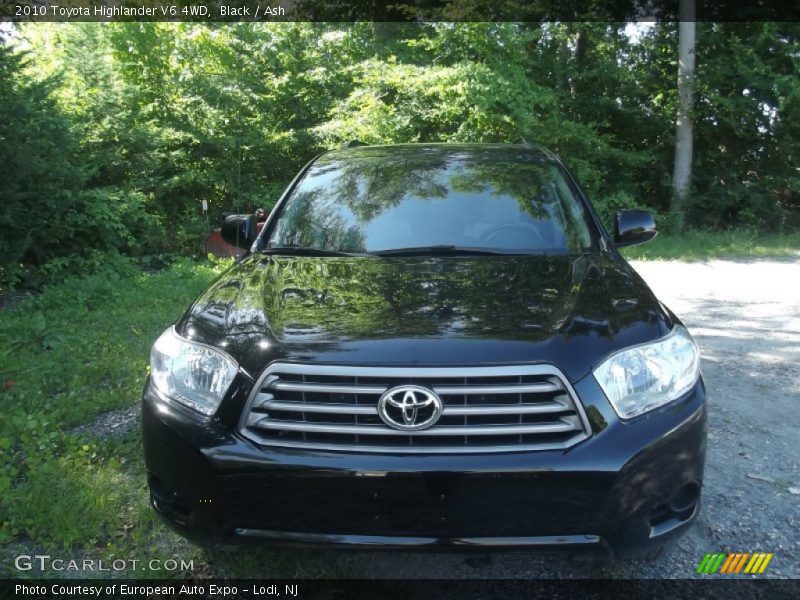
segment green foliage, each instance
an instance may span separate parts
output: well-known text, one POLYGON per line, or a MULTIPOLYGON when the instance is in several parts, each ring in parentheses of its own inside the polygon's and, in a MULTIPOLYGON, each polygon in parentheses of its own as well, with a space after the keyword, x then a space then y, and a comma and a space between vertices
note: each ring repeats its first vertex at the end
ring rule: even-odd
POLYGON ((153 236, 154 216, 146 211, 144 196, 135 190, 112 186, 101 188, 91 186, 72 125, 53 97, 59 81, 51 76, 39 81, 24 76, 23 67, 33 58, 13 51, 0 43, 0 177, 4 183, 0 188, 0 258, 0 286, 24 281, 28 285, 40 285, 61 274, 94 268, 104 259, 99 252, 116 252, 137 253, 153 236))
POLYGON ((0 336, 5 342, 0 350, 0 401, 4 407, 0 428, 0 539, 24 534, 51 548, 77 545, 89 549, 114 539, 134 498, 145 507, 140 495, 145 476, 139 472, 133 482, 125 464, 127 460, 142 461, 137 443, 123 453, 114 446, 89 444, 72 428, 110 410, 137 404, 146 373, 149 348, 160 332, 180 315, 188 299, 199 293, 230 261, 197 264, 179 260, 167 269, 148 275, 128 264, 123 270, 99 263, 90 276, 68 279, 57 286, 46 286, 42 293, 3 311, 0 336))
POLYGON ((698 226, 715 227, 745 226, 771 230, 781 230, 798 225, 798 147, 797 142, 800 131, 800 80, 798 76, 798 51, 800 47, 800 28, 799 24, 751 23, 707 24, 701 26, 698 62, 698 96, 695 137, 697 158, 695 162, 694 197, 689 213, 691 221, 698 226))
POLYGON ((69 548, 79 543, 96 544, 98 539, 112 535, 115 519, 108 518, 124 510, 122 475, 106 467, 91 445, 74 445, 68 453, 50 460, 31 463, 27 475, 11 494, 7 514, 14 522, 17 533, 21 533, 49 546, 69 548), (81 506, 81 519, 76 519, 75 506, 81 506))
MULTIPOLYGON (((525 137, 559 152, 606 219, 622 205, 645 207, 662 214, 669 211, 676 107, 677 27, 669 22, 641 29, 636 40, 624 34, 624 24, 594 23, 360 23, 202 24, 184 23, 44 24, 23 24, 0 49, 0 286, 41 286, 69 273, 93 268, 99 251, 130 255, 201 254, 203 236, 223 211, 270 208, 299 168, 318 152, 354 138, 373 143, 482 141, 509 142, 525 137), (209 216, 199 214, 203 200, 210 204, 209 216)), ((770 231, 789 231, 800 225, 800 180, 796 169, 800 140, 799 25, 791 23, 704 23, 699 26, 696 82, 694 178, 686 215, 691 226, 720 229, 744 226, 770 231)))

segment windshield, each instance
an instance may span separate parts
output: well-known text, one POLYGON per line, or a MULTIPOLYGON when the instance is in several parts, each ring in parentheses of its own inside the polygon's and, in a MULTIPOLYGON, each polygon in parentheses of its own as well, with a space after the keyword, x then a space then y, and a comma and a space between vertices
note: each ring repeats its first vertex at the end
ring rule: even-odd
POLYGON ((535 152, 510 146, 462 146, 420 146, 370 147, 324 155, 311 166, 292 192, 272 229, 267 248, 298 247, 345 253, 367 253, 435 246, 490 250, 513 253, 578 253, 592 248, 592 238, 583 208, 557 165, 535 152))

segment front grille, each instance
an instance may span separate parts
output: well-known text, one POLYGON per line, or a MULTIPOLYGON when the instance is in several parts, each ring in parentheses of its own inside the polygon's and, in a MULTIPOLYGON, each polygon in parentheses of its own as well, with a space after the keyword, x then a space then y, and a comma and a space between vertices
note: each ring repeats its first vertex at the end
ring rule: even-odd
POLYGON ((581 406, 571 387, 558 369, 550 365, 530 365, 487 367, 371 367, 273 363, 260 378, 244 409, 238 430, 246 437, 259 445, 342 451, 385 453, 472 453, 557 449, 565 449, 587 438, 590 430, 581 406), (431 428, 410 432, 394 429, 383 422, 378 413, 378 400, 385 391, 399 385, 416 385, 432 390, 440 397, 443 407, 441 418, 431 428))

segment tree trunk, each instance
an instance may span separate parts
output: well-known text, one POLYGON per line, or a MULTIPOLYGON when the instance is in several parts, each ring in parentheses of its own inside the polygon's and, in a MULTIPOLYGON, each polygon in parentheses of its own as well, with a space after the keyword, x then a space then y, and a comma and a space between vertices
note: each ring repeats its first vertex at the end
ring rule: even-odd
POLYGON ((685 202, 690 186, 692 169, 693 137, 692 111, 693 105, 693 82, 695 63, 695 43, 696 29, 694 0, 680 0, 679 13, 679 59, 677 80, 679 103, 676 124, 676 132, 673 179, 673 194, 670 211, 676 215, 678 220, 678 226, 682 231, 684 223, 685 202))

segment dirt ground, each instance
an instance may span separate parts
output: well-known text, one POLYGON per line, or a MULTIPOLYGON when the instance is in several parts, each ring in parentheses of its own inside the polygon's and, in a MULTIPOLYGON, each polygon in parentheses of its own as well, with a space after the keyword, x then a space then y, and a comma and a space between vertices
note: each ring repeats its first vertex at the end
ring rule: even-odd
POLYGON ((775 553, 765 575, 771 577, 800 578, 800 450, 800 261, 713 261, 702 263, 662 262, 638 262, 633 264, 655 292, 688 326, 701 347, 703 372, 709 397, 709 447, 703 495, 704 507, 695 526, 669 551, 654 561, 634 561, 607 564, 566 559, 562 556, 515 552, 473 555, 360 552, 354 553, 307 552, 294 557, 298 576, 313 577, 334 570, 369 578, 572 578, 577 577, 680 578, 695 577, 695 569, 706 552, 763 551, 775 553))

